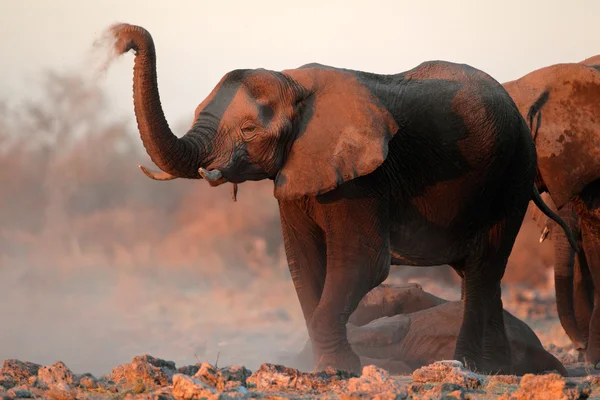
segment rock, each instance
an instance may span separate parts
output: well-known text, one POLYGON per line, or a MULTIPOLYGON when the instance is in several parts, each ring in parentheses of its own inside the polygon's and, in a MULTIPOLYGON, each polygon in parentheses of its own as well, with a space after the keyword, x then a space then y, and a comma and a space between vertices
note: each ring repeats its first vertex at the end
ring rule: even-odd
POLYGON ((67 383, 63 381, 64 382, 59 382, 52 385, 48 391, 46 392, 46 396, 52 399, 59 400, 74 400, 78 397, 77 392, 70 387, 67 383))
POLYGON ((448 393, 442 396, 440 400, 464 400, 465 398, 465 393, 461 388, 460 390, 456 390, 448 393))
POLYGON ((235 366, 216 369, 208 363, 202 363, 193 378, 200 380, 209 386, 220 392, 235 390, 239 387, 245 387, 247 378, 251 376, 251 371, 241 366, 235 366))
POLYGON ((181 367, 177 369, 177 372, 185 375, 192 376, 196 374, 200 369, 201 364, 196 364, 194 365, 190 365, 181 367))
POLYGON ((409 385, 407 389, 408 395, 415 397, 413 398, 418 398, 420 394, 429 390, 432 388, 432 385, 418 383, 414 383, 409 385))
POLYGON ((29 362, 25 362, 14 359, 8 359, 3 362, 2 368, 0 370, 0 386, 9 389, 22 383, 27 383, 29 378, 37 375, 41 365, 29 362))
POLYGON ((41 367, 41 365, 29 362, 25 362, 14 359, 8 359, 3 362, 2 369, 0 369, 0 375, 6 375, 11 377, 18 382, 25 381, 30 377, 38 374, 38 371, 41 367))
POLYGON ((183 374, 173 374, 173 385, 172 394, 174 398, 185 400, 208 398, 216 394, 216 391, 208 385, 199 379, 193 378, 183 374))
POLYGON ((94 389, 98 387, 98 382, 96 378, 90 374, 86 373, 75 377, 75 380, 78 386, 85 389, 94 389))
POLYGON ((540 375, 527 374, 522 377, 519 388, 514 392, 504 394, 500 399, 507 400, 573 400, 583 398, 587 398, 591 392, 591 390, 589 382, 584 382, 579 384, 567 381, 565 378, 553 372, 552 374, 540 375))
POLYGON ((31 387, 45 390, 48 389, 48 386, 37 377, 39 376, 32 376, 28 378, 28 383, 31 387))
POLYGON ((152 356, 145 354, 147 355, 138 356, 134 357, 134 361, 146 362, 156 367, 172 371, 176 371, 176 366, 175 362, 161 359, 152 356))
POLYGON ((16 387, 9 389, 7 392, 8 396, 12 398, 30 398, 34 397, 33 393, 31 391, 24 387, 16 387))
POLYGON ((137 385, 142 384, 152 387, 157 386, 168 386, 171 382, 171 378, 175 370, 175 363, 158 359, 148 355, 134 357, 131 363, 118 366, 113 369, 110 375, 110 379, 119 384, 137 385))
POLYGON ((400 396, 400 398, 404 398, 408 396, 407 388, 399 383, 396 379, 392 378, 387 371, 372 365, 363 367, 362 374, 360 377, 348 379, 346 390, 350 393, 372 394, 377 393, 384 398, 396 398, 396 396, 400 396))
POLYGON ((16 381, 11 377, 7 375, 0 375, 0 390, 10 389, 18 384, 18 382, 16 381))
POLYGON ((38 370, 38 380, 47 386, 50 387, 56 384, 63 382, 69 385, 73 384, 74 380, 74 375, 66 365, 63 362, 59 361, 50 366, 46 366, 42 367, 38 370))
POLYGON ((198 379, 202 381, 207 385, 220 391, 224 391, 224 383, 220 376, 218 370, 213 367, 209 364, 205 362, 200 365, 200 368, 193 378, 198 379))
POLYGON ((320 372, 303 373, 296 369, 273 364, 264 363, 257 371, 247 378, 247 384, 252 385, 259 390, 268 391, 285 391, 296 390, 305 393, 319 393, 323 391, 334 389, 351 377, 356 375, 341 371, 330 369, 320 372))
POLYGON ((480 387, 483 381, 483 376, 464 369, 462 362, 451 360, 449 361, 444 361, 436 362, 427 366, 422 367, 414 371, 412 375, 414 382, 423 383, 431 383, 435 382, 444 383, 444 382, 457 384, 468 389, 474 389, 480 387))
POLYGON ((489 377, 487 381, 486 387, 489 388, 499 385, 518 385, 521 379, 521 378, 514 375, 495 375, 489 377))
POLYGON ((138 400, 170 400, 175 399, 172 393, 172 388, 168 387, 163 387, 165 388, 160 388, 151 392, 147 393, 140 393, 136 394, 128 393, 123 399, 138 400))
POLYGON ((239 388, 245 389, 247 379, 251 376, 252 372, 246 368, 242 366, 233 366, 220 369, 219 372, 225 385, 225 390, 236 389, 243 390, 239 388))

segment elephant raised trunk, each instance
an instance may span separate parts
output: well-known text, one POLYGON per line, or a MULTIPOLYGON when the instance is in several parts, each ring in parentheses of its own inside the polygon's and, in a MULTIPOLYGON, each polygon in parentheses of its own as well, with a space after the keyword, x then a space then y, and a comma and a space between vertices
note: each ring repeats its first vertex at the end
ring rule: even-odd
POLYGON ((123 54, 131 50, 135 51, 133 88, 134 96, 134 109, 138 127, 143 144, 152 161, 164 172, 152 172, 140 166, 143 172, 152 179, 163 180, 173 179, 177 177, 201 179, 198 169, 201 165, 202 156, 205 152, 204 140, 195 131, 193 135, 186 134, 183 138, 176 137, 171 130, 162 110, 158 89, 156 67, 156 54, 153 40, 149 32, 142 27, 126 24, 117 24, 110 28, 115 40, 115 49, 118 55, 123 54))

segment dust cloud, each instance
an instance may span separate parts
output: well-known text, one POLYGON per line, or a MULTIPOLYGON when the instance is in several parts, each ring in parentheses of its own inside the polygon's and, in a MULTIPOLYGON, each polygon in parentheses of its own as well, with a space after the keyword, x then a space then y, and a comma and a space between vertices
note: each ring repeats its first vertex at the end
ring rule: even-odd
POLYGON ((47 364, 61 359, 78 372, 106 373, 113 366, 131 359, 135 354, 150 353, 187 365, 206 360, 251 365, 274 359, 284 350, 298 351, 307 339, 302 316, 285 263, 277 208, 269 182, 243 184, 238 204, 231 201, 230 188, 210 188, 192 181, 154 182, 145 177, 135 166, 148 162, 136 132, 129 131, 127 117, 106 121, 106 97, 92 81, 79 77, 50 72, 44 81, 45 99, 22 104, 20 113, 3 113, 0 122, 0 179, 3 185, 0 200, 0 317, 4 325, 0 333, 0 359, 17 358, 47 364))

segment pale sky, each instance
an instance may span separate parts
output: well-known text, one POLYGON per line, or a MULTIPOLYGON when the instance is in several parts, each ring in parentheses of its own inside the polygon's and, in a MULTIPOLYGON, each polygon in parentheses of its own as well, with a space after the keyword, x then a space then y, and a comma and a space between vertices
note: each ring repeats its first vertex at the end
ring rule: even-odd
MULTIPOLYGON (((85 61, 92 43, 106 27, 115 22, 125 22, 141 25, 150 31, 157 47, 159 88, 166 115, 172 124, 182 120, 191 120, 195 108, 225 73, 233 69, 259 67, 278 70, 297 67, 310 61, 373 72, 392 73, 409 69, 426 60, 440 59, 470 64, 489 73, 501 82, 517 78, 537 68, 560 62, 577 62, 600 52, 600 42, 597 36, 597 18, 600 13, 600 0, 561 1, 557 0, 363 0, 302 0, 298 1, 270 0, 159 1, 141 0, 0 0, 0 97, 18 100, 34 94, 43 69, 78 72, 90 69, 85 61)), ((133 118, 132 93, 132 55, 125 55, 109 69, 102 83, 108 94, 116 114, 133 118)))

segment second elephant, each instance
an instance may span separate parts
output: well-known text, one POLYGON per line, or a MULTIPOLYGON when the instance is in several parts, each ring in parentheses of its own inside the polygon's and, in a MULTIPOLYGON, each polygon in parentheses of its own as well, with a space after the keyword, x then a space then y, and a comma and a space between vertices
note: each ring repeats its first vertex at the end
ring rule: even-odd
MULTIPOLYGON (((528 120, 536 146, 538 161, 536 183, 541 192, 547 191, 560 214, 576 224, 583 252, 578 255, 577 259, 583 267, 580 271, 589 271, 589 276, 582 275, 582 281, 593 281, 594 287, 600 287, 600 68, 597 64, 600 60, 600 56, 595 56, 578 63, 562 63, 538 69, 516 80, 503 84, 524 117, 528 120)), ((577 326, 573 302, 572 267, 574 256, 572 251, 563 247, 565 241, 556 234, 555 246, 557 259, 555 271, 557 304, 562 325, 577 348, 586 348, 586 361, 600 368, 600 292, 595 291, 589 323, 587 344, 586 337, 577 326)), ((575 297, 583 299, 589 295, 580 294, 575 297)), ((589 313, 580 311, 580 315, 589 313)))

